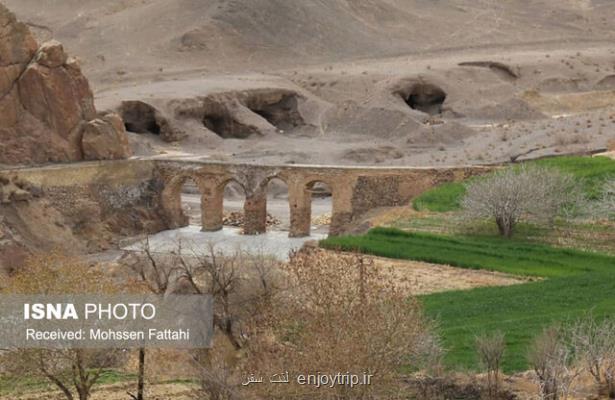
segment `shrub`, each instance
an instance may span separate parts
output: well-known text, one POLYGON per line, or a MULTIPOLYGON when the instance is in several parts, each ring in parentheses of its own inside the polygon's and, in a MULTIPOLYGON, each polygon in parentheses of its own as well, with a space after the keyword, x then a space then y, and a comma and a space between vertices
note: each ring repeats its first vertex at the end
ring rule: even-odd
POLYGON ((611 218, 615 217, 615 178, 611 178, 604 183, 601 194, 599 198, 598 205, 597 209, 599 217, 611 218))
POLYGON ((577 378, 581 371, 575 367, 576 358, 573 346, 566 342, 563 331, 557 327, 553 326, 544 329, 542 333, 534 339, 530 347, 528 355, 528 361, 535 371, 540 389, 541 399, 548 400, 554 400, 567 399, 573 381, 577 378))
POLYGON ((487 394, 489 399, 496 399, 499 392, 499 374, 506 345, 504 335, 501 331, 497 331, 490 335, 486 334, 476 337, 476 347, 480 362, 487 371, 487 394))
POLYGON ((570 330, 573 342, 580 359, 585 363, 587 369, 601 389, 605 391, 610 399, 615 399, 615 321, 611 319, 606 319, 598 323, 594 318, 590 316, 574 324, 570 330))

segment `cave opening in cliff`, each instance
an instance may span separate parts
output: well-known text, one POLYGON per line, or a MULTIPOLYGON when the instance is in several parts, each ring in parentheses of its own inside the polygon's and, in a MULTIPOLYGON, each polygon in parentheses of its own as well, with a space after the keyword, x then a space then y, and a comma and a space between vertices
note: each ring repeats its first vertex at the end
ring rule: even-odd
POLYGON ((202 122, 205 127, 222 138, 227 139, 231 138, 238 139, 244 139, 258 132, 257 128, 236 121, 233 117, 226 113, 215 113, 213 114, 207 114, 203 116, 202 122))
POLYGON ((255 95, 247 101, 247 105, 250 110, 262 117, 279 130, 284 131, 290 130, 299 126, 304 125, 304 121, 298 110, 298 99, 296 94, 292 93, 288 93, 280 95, 276 93, 274 97, 263 95, 255 95))
POLYGON ((155 108, 148 104, 140 101, 123 101, 121 107, 121 114, 126 130, 135 133, 147 133, 159 135, 161 131, 161 128, 156 118, 156 112, 155 108))
POLYGON ((443 104, 447 96, 446 92, 439 87, 435 85, 427 83, 420 83, 412 86, 408 93, 403 99, 410 108, 432 115, 436 115, 442 113, 443 104))

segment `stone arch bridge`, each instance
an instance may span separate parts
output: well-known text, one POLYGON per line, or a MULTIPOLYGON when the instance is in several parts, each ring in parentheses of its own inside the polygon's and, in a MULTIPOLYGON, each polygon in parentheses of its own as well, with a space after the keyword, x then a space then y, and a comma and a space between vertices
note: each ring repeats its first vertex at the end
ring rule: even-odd
POLYGON ((160 199, 165 217, 170 228, 185 226, 188 220, 181 209, 181 189, 186 181, 191 180, 196 184, 201 195, 202 227, 203 231, 215 231, 223 228, 223 201, 224 189, 229 182, 234 181, 242 187, 246 197, 244 205, 244 233, 253 235, 266 232, 267 186, 272 179, 280 179, 288 185, 288 196, 290 216, 290 237, 309 236, 311 226, 311 189, 315 183, 324 183, 330 188, 332 195, 332 215, 330 234, 336 235, 344 232, 347 227, 361 215, 374 208, 407 204, 413 197, 441 183, 460 180, 489 171, 489 167, 448 167, 442 168, 422 167, 362 167, 295 165, 265 165, 214 163, 206 161, 168 160, 156 160, 156 172, 158 181, 162 183, 160 199))

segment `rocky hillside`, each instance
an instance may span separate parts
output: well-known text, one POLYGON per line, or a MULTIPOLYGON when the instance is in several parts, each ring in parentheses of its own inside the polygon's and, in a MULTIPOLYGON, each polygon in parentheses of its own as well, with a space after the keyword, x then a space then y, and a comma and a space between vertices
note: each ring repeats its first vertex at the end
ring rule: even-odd
POLYGON ((76 59, 68 57, 60 43, 56 41, 49 41, 39 45, 26 25, 18 21, 10 11, 0 4, 0 164, 37 164, 49 162, 125 158, 131 155, 121 118, 113 114, 98 116, 94 106, 93 95, 76 59))
MULTIPOLYGON (((133 154, 138 156, 209 157, 219 160, 262 163, 397 165, 447 165, 496 163, 558 154, 588 152, 603 149, 614 136, 615 72, 612 55, 614 0, 294 0, 2 0, 40 41, 61 40, 73 56, 78 56, 93 88, 97 109, 121 115, 133 154)), ((34 46, 30 34, 22 33, 16 74, 27 68, 34 70, 21 78, 27 91, 52 88, 73 95, 24 98, 20 90, 16 102, 31 117, 12 133, 20 131, 19 146, 53 137, 43 153, 30 154, 10 143, 18 154, 4 153, 11 163, 34 157, 35 161, 117 157, 124 151, 117 147, 104 154, 88 155, 124 141, 113 136, 122 129, 117 118, 100 118, 95 125, 89 123, 95 116, 85 84, 73 77, 70 84, 59 75, 70 75, 76 62, 59 60, 61 64, 51 68, 36 56, 59 45, 34 46), (42 117, 41 109, 51 109, 66 122, 60 126, 42 117)))

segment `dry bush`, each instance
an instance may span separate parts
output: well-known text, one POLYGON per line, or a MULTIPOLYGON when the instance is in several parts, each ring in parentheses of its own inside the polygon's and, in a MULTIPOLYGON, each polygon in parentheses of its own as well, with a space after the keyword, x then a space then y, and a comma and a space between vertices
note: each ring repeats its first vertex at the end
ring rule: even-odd
POLYGON ((27 259, 25 265, 21 268, 10 278, 8 287, 3 290, 4 293, 23 294, 62 295, 69 294, 108 294, 117 293, 118 289, 114 282, 100 271, 90 267, 81 259, 67 255, 59 251, 54 251, 50 253, 33 255, 27 259))
POLYGON ((481 219, 493 219, 497 225, 500 235, 507 237, 512 236, 515 227, 521 220, 528 220, 544 223, 550 223, 557 216, 564 212, 574 209, 581 199, 581 193, 573 177, 561 173, 554 169, 539 167, 530 167, 523 165, 519 167, 500 170, 489 176, 471 181, 467 187, 467 192, 461 203, 466 218, 470 220, 481 219))
POLYGON ((563 133, 557 133, 554 140, 556 145, 563 146, 578 144, 586 144, 590 143, 590 136, 585 133, 580 133, 576 130, 573 134, 567 133, 569 132, 563 133))
POLYGON ((611 218, 615 217, 615 178, 611 178, 605 182, 602 191, 600 198, 598 202, 597 210, 597 215, 601 218, 611 218))
POLYGON ((577 367, 576 362, 576 356, 573 345, 565 339, 565 332, 557 327, 550 327, 543 330, 541 334, 535 338, 530 347, 528 354, 528 360, 535 372, 537 377, 540 390, 540 398, 544 400, 563 400, 567 399, 570 393, 572 383, 582 373, 582 368, 577 367))
POLYGON ((262 318, 251 326, 248 358, 244 366, 245 372, 268 376, 288 370, 292 381, 287 384, 268 384, 248 386, 245 390, 262 398, 273 399, 369 399, 377 395, 395 399, 400 389, 398 371, 402 365, 420 368, 428 358, 437 358, 438 346, 416 300, 401 292, 391 277, 384 274, 361 256, 341 256, 313 249, 294 254, 287 268, 290 290, 279 292, 268 310, 268 318, 262 318), (298 374, 337 374, 354 373, 362 378, 366 374, 373 375, 370 385, 336 385, 332 388, 298 385, 292 377, 298 374))
POLYGON ((283 284, 281 280, 279 262, 274 258, 261 252, 251 253, 238 249, 231 253, 225 254, 217 250, 213 244, 209 244, 204 255, 192 250, 185 251, 180 248, 178 252, 178 264, 183 272, 177 278, 195 293, 212 295, 214 302, 214 325, 221 332, 225 334, 232 345, 238 350, 242 348, 245 340, 242 324, 248 319, 258 317, 268 305, 275 293, 282 289, 283 284))
MULTIPOLYGON (((97 382, 105 369, 123 364, 125 354, 121 350, 47 349, 17 349, 7 353, 5 360, 8 372, 16 376, 37 376, 48 380, 60 390, 66 399, 71 400, 75 398, 82 400, 89 399, 92 388, 97 382)), ((116 292, 116 285, 103 274, 89 267, 79 259, 67 256, 59 252, 48 254, 36 255, 29 258, 24 266, 10 279, 8 287, 4 291, 5 293, 58 295, 65 294, 107 294, 116 292)))
POLYGON ((575 348, 578 353, 579 358, 585 363, 587 369, 601 389, 611 399, 615 399, 615 321, 609 318, 598 323, 591 315, 585 319, 577 322, 570 329, 570 334, 575 348))
POLYGON ((500 369, 506 345, 504 333, 497 331, 490 335, 486 334, 476 337, 476 346, 479 359, 480 362, 487 371, 487 395, 489 399, 496 399, 499 393, 500 369))

